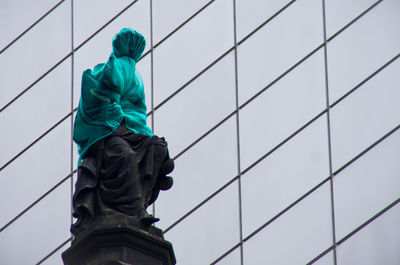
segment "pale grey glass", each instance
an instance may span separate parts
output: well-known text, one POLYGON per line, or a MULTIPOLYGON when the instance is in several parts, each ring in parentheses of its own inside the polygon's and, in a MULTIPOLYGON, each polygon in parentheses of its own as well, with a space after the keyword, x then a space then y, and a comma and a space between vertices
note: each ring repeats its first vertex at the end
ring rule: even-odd
MULTIPOLYGON (((330 197, 329 184, 327 183, 314 192, 293 208, 280 217, 244 244, 244 264, 272 264, 276 265, 297 264, 305 264, 311 260, 327 248, 332 244, 330 197)), ((264 207, 259 210, 262 211, 267 207, 264 207)))
MULTIPOLYGON (((32 203, 69 174, 70 165, 69 156, 70 147, 69 142, 70 132, 69 121, 65 121, 49 134, 11 164, 0 172, 0 185, 3 189, 0 195, 1 206, 0 227, 2 227, 11 220, 32 203)), ((6 230, 0 233, 6 233, 6 230)))
POLYGON ((326 124, 326 117, 322 116, 302 132, 266 158, 242 177, 242 196, 243 218, 243 228, 244 236, 248 235, 269 220, 304 194, 320 183, 329 176, 328 151, 326 124))
POLYGON ((398 44, 400 40, 400 28, 397 26, 400 21, 398 14, 400 8, 398 0, 387 0, 380 4, 365 16, 343 32, 328 44, 328 65, 330 99, 332 103, 374 72, 384 64, 399 53, 398 44))
MULTIPOLYGON (((74 1, 74 47, 78 46, 86 39, 131 3, 136 1, 130 0, 103 1, 91 0, 87 0, 83 1, 74 1)), ((148 39, 150 35, 149 19, 150 19, 149 5, 148 1, 137 1, 118 18, 105 29, 101 31, 107 31, 111 28, 113 28, 114 34, 120 31, 124 27, 131 27, 132 29, 141 28, 141 34, 148 39), (115 26, 120 28, 115 30, 115 26)))
MULTIPOLYGON (((334 189, 336 224, 336 231, 338 240, 342 238, 382 209, 400 197, 400 192, 399 188, 400 182, 399 178, 400 166, 398 159, 400 155, 400 131, 397 131, 346 169, 338 175, 334 177, 334 189)), ((399 230, 395 227, 391 227, 390 230, 399 230)))
POLYGON ((240 45, 238 50, 239 88, 239 95, 240 103, 242 103, 251 97, 295 64, 315 48, 322 43, 322 22, 321 1, 317 0, 307 0, 303 1, 297 1, 286 10, 256 33, 249 39, 240 45))
POLYGON ((226 51, 233 46, 233 34, 232 1, 228 0, 219 0, 214 3, 205 10, 189 23, 161 45, 157 47, 154 52, 154 96, 155 104, 158 104, 176 90, 183 85, 226 51))
MULTIPOLYGON (((62 260, 62 256, 61 256, 63 252, 69 248, 71 244, 69 243, 66 244, 66 245, 52 255, 41 264, 46 265, 64 265, 63 261, 62 260)), ((50 253, 52 250, 49 250, 49 254, 50 253)), ((60 244, 62 243, 61 241, 60 244)))
POLYGON ((12 225, 8 228, 0 233, 0 247, 2 251, 2 263, 10 265, 25 264, 35 264, 51 251, 63 242, 70 237, 69 227, 70 221, 70 184, 66 182, 48 196, 12 225))
POLYGON ((45 72, 66 55, 70 49, 70 36, 64 33, 70 29, 70 20, 68 14, 68 6, 64 4, 51 13, 48 17, 35 27, 27 34, 12 46, 0 55, 0 80, 2 80, 2 88, 0 91, 0 106, 2 107, 35 81, 45 72))
POLYGON ((272 16, 282 8, 291 1, 287 0, 264 1, 260 0, 236 0, 237 14, 237 32, 238 40, 240 40, 272 16))
MULTIPOLYGON (((194 146, 181 156, 175 160, 176 168, 171 174, 174 178, 175 183, 171 190, 165 192, 161 192, 156 204, 157 214, 161 219, 159 226, 164 229, 191 210, 200 203, 230 180, 237 175, 236 166, 237 161, 236 154, 235 118, 231 118, 194 146)), ((236 207, 238 201, 233 201, 228 207, 236 207)), ((172 146, 171 142, 168 143, 172 146)))
POLYGON ((154 34, 155 43, 158 42, 191 16, 211 0, 172 0, 168 1, 158 0, 153 0, 153 12, 154 34))
POLYGON ((273 148, 290 135, 325 109, 325 92, 324 85, 323 52, 319 51, 263 93, 240 111, 240 127, 241 155, 242 167, 245 168, 254 162, 261 156, 273 148))
MULTIPOLYGON (((44 133, 52 126, 60 120, 69 112, 70 104, 70 79, 68 75, 70 74, 70 61, 68 60, 62 64, 34 87, 6 109, 1 112, 0 119, 1 128, 0 133, 0 144, 2 151, 0 153, 0 165, 1 167, 44 133)), ((65 138, 66 142, 69 139, 65 138)))
POLYGON ((327 32, 328 38, 335 33, 360 14, 365 10, 374 4, 378 0, 361 0, 363 1, 357 0, 325 0, 325 8, 326 16, 327 32))
POLYGON ((330 252, 324 255, 324 256, 314 263, 312 264, 319 265, 334 265, 334 262, 333 251, 330 251, 330 252))
POLYGON ((19 0, 16 6, 15 1, 11 0, 3 0, 1 4, 0 14, 0 18, 1 24, 7 23, 7 27, 3 26, 0 29, 0 33, 2 37, 0 40, 0 49, 2 49, 6 46, 16 38, 24 31, 29 27, 44 14, 54 6, 58 1, 56 0, 49 0, 41 1, 39 5, 33 1, 27 0, 19 0), (25 10, 29 10, 29 12, 22 12, 21 7, 23 6, 25 10))
MULTIPOLYGON (((94 66, 100 63, 105 63, 108 59, 112 51, 112 39, 116 33, 117 33, 123 28, 131 28, 141 33, 146 39, 146 50, 148 50, 150 46, 150 34, 149 11, 149 4, 145 1, 139 1, 120 16, 112 23, 105 28, 75 53, 74 74, 74 107, 78 105, 80 96, 82 73, 87 69, 93 69, 94 66)), ((86 38, 85 33, 81 38, 78 31, 75 35, 75 39, 82 39, 86 38)), ((79 28, 83 22, 80 23, 78 19, 75 25, 76 28, 79 28)), ((124 6, 128 4, 130 2, 125 2, 124 6)), ((145 87, 151 85, 145 83, 145 87)))
POLYGON ((164 136, 170 144, 169 149, 173 157, 227 116, 235 110, 235 97, 233 69, 233 53, 231 53, 212 68, 160 108, 155 114, 155 130, 157 135, 164 136))
POLYGON ((169 232, 165 234, 166 239, 174 243, 174 250, 177 260, 177 265, 185 264, 198 265, 209 264, 223 254, 235 244, 239 241, 238 207, 237 206, 238 197, 237 190, 237 184, 233 183, 207 203, 200 208, 169 232))
POLYGON ((382 264, 389 265, 398 265, 400 258, 400 254, 399 250, 400 242, 400 230, 398 226, 400 218, 400 205, 398 204, 385 213, 339 246, 337 250, 338 260, 338 264, 345 265, 359 264, 368 265, 382 264))
POLYGON ((240 252, 240 248, 236 248, 235 250, 225 257, 220 261, 216 264, 221 265, 241 265, 240 252))
POLYGON ((334 107, 331 111, 332 144, 333 156, 333 168, 335 170, 344 164, 388 132, 396 126, 400 124, 400 119, 398 113, 400 113, 400 106, 397 101, 400 96, 400 92, 398 84, 400 83, 400 62, 398 59, 376 76, 361 87, 353 94, 334 107))

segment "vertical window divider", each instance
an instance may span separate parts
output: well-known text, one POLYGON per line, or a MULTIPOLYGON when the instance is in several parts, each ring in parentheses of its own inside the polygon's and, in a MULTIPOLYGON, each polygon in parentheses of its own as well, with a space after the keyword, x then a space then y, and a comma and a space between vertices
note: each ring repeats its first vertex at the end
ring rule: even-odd
POLYGON ((71 27, 70 31, 71 37, 70 35, 71 41, 71 75, 70 102, 70 114, 71 112, 70 121, 70 171, 71 177, 70 181, 71 211, 71 219, 70 221, 72 226, 73 220, 73 204, 74 180, 74 176, 73 171, 74 173, 73 146, 74 144, 73 139, 73 135, 74 117, 73 112, 74 114, 74 52, 74 10, 73 12, 74 5, 73 7, 74 0, 70 0, 70 16, 71 22, 70 27, 71 27))
POLYGON ((236 0, 233 0, 233 26, 234 48, 234 66, 235 88, 235 95, 236 129, 236 134, 237 156, 237 162, 238 184, 238 198, 239 220, 239 228, 240 250, 240 264, 242 265, 244 264, 243 251, 243 233, 242 212, 242 194, 241 187, 242 189, 241 180, 241 167, 240 144, 240 134, 239 111, 239 102, 238 79, 238 54, 237 47, 238 49, 237 36, 237 27, 236 4, 236 0))
POLYGON ((337 258, 336 245, 337 247, 336 238, 336 231, 335 216, 334 193, 333 173, 332 164, 332 152, 331 133, 330 108, 329 90, 328 67, 328 52, 327 45, 328 43, 326 25, 326 11, 325 0, 322 0, 322 8, 323 30, 323 37, 324 45, 323 43, 324 55, 324 61, 325 83, 326 105, 327 128, 328 142, 328 148, 329 170, 330 193, 331 211, 332 236, 333 250, 333 264, 337 265, 337 258))

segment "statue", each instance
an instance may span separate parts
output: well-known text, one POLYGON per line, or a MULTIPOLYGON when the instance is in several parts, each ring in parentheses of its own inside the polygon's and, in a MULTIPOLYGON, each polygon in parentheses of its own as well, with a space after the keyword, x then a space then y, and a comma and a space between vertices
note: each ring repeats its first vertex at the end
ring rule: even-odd
POLYGON ((167 144, 164 138, 156 137, 146 123, 146 112, 145 97, 142 78, 136 68, 136 63, 143 53, 145 46, 145 38, 139 33, 133 30, 124 28, 114 37, 112 42, 113 50, 107 62, 95 66, 93 71, 89 69, 83 72, 81 97, 75 118, 73 138, 77 144, 80 157, 78 163, 78 176, 75 192, 73 199, 74 215, 78 220, 71 227, 71 232, 75 235, 86 229, 98 217, 121 215, 126 216, 137 221, 142 226, 149 226, 160 219, 148 213, 145 209, 156 200, 160 190, 169 190, 173 183, 172 178, 168 175, 174 168, 174 162, 169 156, 167 144))

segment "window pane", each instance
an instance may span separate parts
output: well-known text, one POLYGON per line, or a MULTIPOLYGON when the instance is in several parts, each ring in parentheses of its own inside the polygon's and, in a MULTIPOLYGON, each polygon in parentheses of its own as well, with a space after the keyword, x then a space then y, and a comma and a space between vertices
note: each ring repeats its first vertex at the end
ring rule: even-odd
POLYGON ((155 112, 155 133, 166 137, 169 143, 171 155, 174 156, 181 151, 231 113, 235 108, 235 94, 233 57, 233 53, 231 53, 203 75, 183 90, 155 112))
MULTIPOLYGON (((86 0, 84 1, 74 1, 74 45, 75 47, 79 45, 86 39, 131 3, 136 2, 118 18, 103 31, 109 31, 109 28, 113 28, 118 27, 116 33, 124 27, 131 27, 141 32, 145 36, 150 44, 150 28, 149 5, 148 1, 118 0, 108 1, 86 0)), ((107 43, 107 44, 111 43, 111 37, 107 43)), ((150 47, 149 43, 146 47, 150 47)))
MULTIPOLYGON (((245 264, 272 264, 276 265, 283 264, 305 264, 330 246, 332 242, 330 197, 329 184, 328 182, 306 198, 296 206, 287 212, 246 242, 244 245, 244 254, 245 264)), ((265 206, 259 210, 263 211, 266 207, 265 206)))
POLYGON ((6 46, 17 37, 30 26, 38 19, 48 11, 59 1, 55 0, 46 0, 40 1, 40 6, 37 2, 28 0, 19 0, 18 2, 10 0, 3 0, 1 4, 0 14, 1 20, 3 25, 8 25, 0 27, 0 33, 2 37, 0 40, 0 50, 6 46), (29 10, 29 12, 24 12, 25 10, 29 10))
MULTIPOLYGON (((1 210, 0 219, 0 227, 2 227, 23 210, 69 174, 70 166, 70 126, 69 121, 65 121, 25 153, 0 172, 0 185, 3 189, 0 193, 0 206, 1 210)), ((66 196, 70 196, 69 190, 66 196)), ((22 265, 28 263, 18 263, 22 265)), ((70 184, 67 179, 66 183, 70 184)))
POLYGON ((154 68, 155 104, 159 103, 206 67, 209 64, 233 46, 233 37, 232 0, 219 0, 214 3, 198 16, 161 45, 155 49, 154 58, 154 68))
MULTIPOLYGON (((400 197, 400 192, 399 188, 400 182, 399 176, 400 168, 400 164, 397 159, 400 157, 400 131, 392 135, 351 165, 338 175, 334 177, 335 205, 336 228, 337 238, 342 238, 368 219, 395 200, 400 197)), ((399 229, 394 227, 388 227, 389 231, 393 229, 399 229)))
POLYGON ((400 82, 400 59, 390 65, 376 76, 361 87, 351 95, 332 109, 331 114, 332 141, 333 159, 334 170, 340 167, 400 123, 399 115, 400 111, 400 106, 397 99, 400 98, 400 91, 397 86, 400 82))
POLYGON ((43 200, 14 223, 5 230, 0 233, 0 248, 2 251, 2 263, 7 264, 35 264, 48 254, 60 244, 70 237, 69 226, 70 228, 70 183, 66 182, 51 193, 43 200))
POLYGON ((303 195, 329 176, 326 124, 326 117, 323 116, 312 124, 293 139, 278 149, 242 177, 242 195, 243 217, 243 227, 244 235, 248 235, 303 195))
MULTIPOLYGON (((70 42, 70 34, 66 34, 70 29, 70 25, 69 6, 64 3, 55 10, 40 23, 31 30, 0 56, 0 80, 2 80, 2 87, 0 91, 0 106, 2 107, 24 90, 62 58, 70 52, 71 45, 70 42)), ((30 89, 35 90, 40 88, 35 86, 30 89)), ((2 23, 2 25, 8 25, 8 23, 2 23)), ((61 81, 58 85, 64 85, 61 81)))
POLYGON ((343 32, 328 44, 328 64, 331 102, 336 100, 387 62, 399 53, 398 44, 400 41, 400 29, 398 26, 400 19, 398 12, 400 5, 399 1, 395 0, 388 0, 380 4, 365 16, 343 32))
POLYGON ((161 220, 160 225, 165 228, 169 226, 179 218, 188 212, 238 174, 237 173, 236 132, 235 119, 231 118, 205 138, 190 149, 175 161, 176 165, 175 169, 172 173, 174 180, 174 185, 170 191, 160 193, 160 197, 157 201, 156 206, 156 213, 160 216, 161 220))
POLYGON ((249 104, 240 111, 240 132, 242 167, 244 168, 248 166, 274 147, 322 111, 326 107, 325 98, 324 73, 323 66, 323 55, 322 50, 311 57, 249 104))
POLYGON ((171 0, 167 1, 159 0, 153 0, 153 18, 154 34, 155 44, 172 31, 201 8, 211 0, 171 0))
POLYGON ((350 0, 325 0, 325 9, 326 15, 327 33, 328 37, 334 34, 352 20, 377 1, 375 0, 366 0, 360 1, 354 0, 348 1, 350 0))
POLYGON ((265 26, 249 39, 238 47, 238 55, 240 102, 243 102, 255 94, 280 75, 291 67, 315 48, 322 43, 322 26, 321 21, 322 17, 321 6, 321 1, 317 0, 307 0, 305 1, 298 1, 265 26))
POLYGON ((236 0, 237 26, 237 32, 238 40, 240 40, 269 18, 287 4, 289 0, 278 0, 273 1, 255 0, 236 0))
POLYGON ((174 228, 165 235, 166 239, 172 243, 178 264, 183 264, 200 265, 209 264, 219 257, 236 244, 239 240, 238 208, 237 183, 233 183, 210 201, 204 205, 174 228))
MULTIPOLYGON (((62 253, 69 248, 71 244, 69 243, 66 244, 66 245, 56 252, 41 264, 46 265, 64 265, 62 258, 62 253)), ((60 240, 60 244, 62 243, 60 240)))
POLYGON ((0 124, 2 124, 0 132, 0 145, 2 149, 0 153, 0 165, 2 166, 59 121, 70 111, 71 92, 70 71, 70 61, 68 60, 62 64, 34 87, 1 113, 0 118, 0 124))
POLYGON ((380 264, 391 265, 398 265, 400 258, 400 231, 399 227, 400 213, 400 206, 398 203, 396 206, 388 211, 361 230, 346 241, 342 245, 338 246, 337 252, 338 258, 338 264, 349 265, 357 264, 370 265, 380 264))
POLYGON ((334 262, 333 251, 331 251, 324 256, 314 263, 312 264, 319 265, 334 265, 334 262))
POLYGON ((227 256, 222 259, 222 260, 217 263, 219 265, 241 265, 240 254, 240 249, 239 247, 236 249, 227 256))

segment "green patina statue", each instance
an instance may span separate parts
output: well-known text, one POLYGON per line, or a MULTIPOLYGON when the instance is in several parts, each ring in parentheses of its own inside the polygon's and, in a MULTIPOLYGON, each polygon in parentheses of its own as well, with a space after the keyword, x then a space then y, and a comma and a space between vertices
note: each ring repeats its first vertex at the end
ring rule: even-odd
POLYGON ((147 117, 143 81, 135 65, 145 49, 145 38, 139 33, 130 29, 123 29, 114 37, 112 42, 113 50, 107 62, 95 66, 93 70, 87 70, 83 73, 82 80, 81 96, 75 120, 73 139, 77 143, 79 152, 78 175, 75 192, 73 200, 74 212, 77 222, 71 226, 71 230, 75 235, 87 227, 98 217, 122 214, 137 219, 139 223, 148 226, 159 219, 147 213, 146 208, 155 201, 160 190, 168 190, 172 185, 172 178, 166 175, 174 169, 174 161, 170 159, 165 139, 155 136, 146 123, 147 117))

